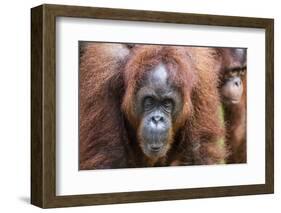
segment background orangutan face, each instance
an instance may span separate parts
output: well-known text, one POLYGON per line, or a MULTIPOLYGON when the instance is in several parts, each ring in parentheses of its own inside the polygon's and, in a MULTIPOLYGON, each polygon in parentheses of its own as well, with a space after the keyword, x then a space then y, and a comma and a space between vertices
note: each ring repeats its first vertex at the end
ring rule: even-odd
POLYGON ((223 75, 221 90, 222 99, 223 103, 228 105, 235 104, 239 104, 241 100, 244 90, 243 79, 245 82, 246 62, 246 49, 232 48, 233 49, 228 48, 222 49, 222 50, 224 54, 223 56, 224 58, 222 72, 222 77, 223 75))
POLYGON ((243 92, 243 83, 239 73, 236 71, 234 71, 230 74, 233 75, 226 78, 225 77, 225 82, 221 89, 221 93, 223 98, 223 102, 226 104, 236 104, 240 102, 243 92))

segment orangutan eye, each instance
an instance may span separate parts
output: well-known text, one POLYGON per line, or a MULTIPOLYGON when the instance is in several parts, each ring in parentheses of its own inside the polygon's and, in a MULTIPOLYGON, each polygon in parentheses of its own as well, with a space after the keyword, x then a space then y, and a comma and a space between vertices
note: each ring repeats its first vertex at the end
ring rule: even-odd
POLYGON ((233 77, 237 75, 237 70, 231 70, 230 72, 230 76, 233 77))
POLYGON ((126 44, 126 45, 128 49, 132 49, 135 45, 136 44, 126 44))
POLYGON ((145 112, 146 111, 147 111, 151 109, 155 106, 155 101, 153 97, 147 96, 149 97, 144 98, 143 104, 145 112))
POLYGON ((244 76, 245 74, 246 69, 244 68, 242 68, 239 74, 240 76, 244 76))
POLYGON ((170 112, 173 110, 173 106, 174 104, 172 100, 170 99, 166 99, 164 100, 162 105, 165 111, 170 112))

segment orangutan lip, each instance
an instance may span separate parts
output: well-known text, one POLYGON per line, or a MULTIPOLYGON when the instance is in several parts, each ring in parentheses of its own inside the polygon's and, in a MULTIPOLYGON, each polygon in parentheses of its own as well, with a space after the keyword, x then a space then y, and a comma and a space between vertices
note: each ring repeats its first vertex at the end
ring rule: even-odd
POLYGON ((160 146, 159 148, 150 149, 150 152, 155 153, 159 152, 161 150, 160 146))
POLYGON ((233 104, 235 104, 239 103, 239 100, 235 99, 228 99, 228 103, 229 102, 233 104))
POLYGON ((236 99, 231 98, 233 99, 230 98, 226 98, 225 97, 224 102, 233 104, 237 104, 240 102, 238 101, 240 100, 236 99))

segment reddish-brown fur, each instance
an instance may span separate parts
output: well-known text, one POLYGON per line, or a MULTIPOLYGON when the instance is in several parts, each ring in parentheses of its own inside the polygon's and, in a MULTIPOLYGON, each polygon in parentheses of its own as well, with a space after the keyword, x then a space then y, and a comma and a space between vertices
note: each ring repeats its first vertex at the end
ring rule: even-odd
MULTIPOLYGON (((223 104, 224 111, 224 115, 226 131, 226 143, 230 151, 229 155, 227 159, 227 163, 246 163, 247 154, 246 151, 246 119, 247 115, 246 111, 247 105, 247 82, 246 75, 241 77, 243 84, 243 92, 241 100, 238 104, 223 104)), ((246 64, 242 64, 235 57, 235 55, 231 54, 230 48, 218 48, 217 51, 220 58, 221 67, 220 70, 221 74, 221 79, 223 79, 225 71, 234 67, 242 67, 245 69, 246 64)), ((223 85, 223 80, 221 82, 223 85)))
POLYGON ((123 117, 120 110, 121 100, 120 92, 122 89, 122 82, 120 70, 124 59, 129 53, 122 45, 112 44, 94 44, 88 43, 84 48, 84 53, 80 59, 80 145, 80 169, 106 168, 117 167, 127 167, 128 163, 128 155, 126 147, 128 142, 126 130, 124 126, 123 117))
POLYGON ((218 108, 219 104, 217 63, 214 50, 206 48, 187 48, 171 46, 143 45, 136 47, 130 52, 126 47, 119 44, 90 44, 86 46, 80 62, 80 169, 111 168, 158 166, 220 163, 225 157, 225 148, 216 142, 224 136, 224 130, 218 116, 218 108), (171 147, 165 157, 153 162, 145 157, 139 146, 137 138, 137 131, 140 120, 133 113, 135 95, 139 84, 145 74, 161 61, 168 65, 171 78, 183 94, 183 110, 174 123, 172 133, 174 137, 170 142, 171 147))

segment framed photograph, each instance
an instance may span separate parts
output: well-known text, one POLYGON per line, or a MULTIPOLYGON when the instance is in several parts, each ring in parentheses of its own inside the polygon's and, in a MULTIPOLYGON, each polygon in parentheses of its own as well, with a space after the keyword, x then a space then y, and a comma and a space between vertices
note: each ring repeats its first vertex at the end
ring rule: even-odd
POLYGON ((31 9, 31 130, 31 203, 43 208, 139 202, 274 193, 274 19, 176 13, 55 5, 42 5, 31 9))

